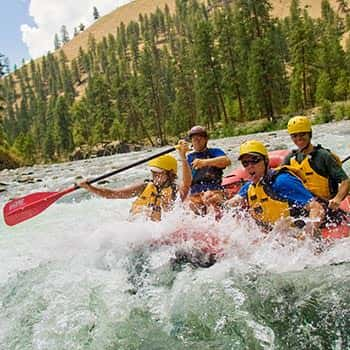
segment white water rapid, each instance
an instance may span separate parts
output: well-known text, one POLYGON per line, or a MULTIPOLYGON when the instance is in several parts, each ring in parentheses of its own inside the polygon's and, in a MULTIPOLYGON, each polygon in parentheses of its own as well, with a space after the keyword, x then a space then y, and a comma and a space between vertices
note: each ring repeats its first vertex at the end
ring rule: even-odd
MULTIPOLYGON (((297 241, 286 233, 276 232, 259 244, 252 244, 261 235, 252 223, 239 221, 228 214, 218 223, 210 216, 203 218, 184 212, 180 204, 159 223, 142 220, 129 221, 130 200, 108 200, 95 197, 82 190, 78 190, 60 200, 32 219, 10 228, 0 221, 0 350, 36 350, 189 349, 350 349, 350 238, 339 240, 320 254, 315 254, 315 243, 310 240, 297 241), (187 265, 174 269, 169 262, 178 245, 149 248, 149 240, 162 238, 183 227, 203 232, 215 232, 223 241, 224 256, 210 268, 197 268, 187 265)), ((8 185, 6 191, 0 193, 1 207, 11 198, 35 192, 64 189, 82 177, 95 177, 149 156, 147 151, 55 165, 37 166, 0 172, 0 182, 8 185)), ((314 126, 313 142, 332 149, 343 159, 350 154, 350 120, 314 126)), ((237 166, 238 147, 243 140, 257 138, 268 144, 270 150, 293 147, 285 130, 211 141, 210 145, 222 147, 233 160, 232 170, 237 166)), ((117 187, 148 177, 148 168, 144 165, 127 171, 107 180, 106 186, 117 187)), ((350 160, 343 165, 350 175, 350 160)), ((190 250, 192 242, 187 242, 185 248, 190 250)))

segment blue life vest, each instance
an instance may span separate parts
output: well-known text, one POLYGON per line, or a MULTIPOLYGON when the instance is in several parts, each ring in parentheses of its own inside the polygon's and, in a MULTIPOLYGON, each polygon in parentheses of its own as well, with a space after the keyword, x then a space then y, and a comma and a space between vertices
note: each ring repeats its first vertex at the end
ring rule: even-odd
POLYGON ((192 162, 196 159, 207 159, 219 157, 215 149, 207 148, 204 152, 193 152, 188 155, 188 161, 191 167, 192 173, 191 194, 195 194, 209 190, 222 190, 223 188, 221 185, 223 173, 223 169, 216 167, 211 166, 198 169, 192 169, 192 162))

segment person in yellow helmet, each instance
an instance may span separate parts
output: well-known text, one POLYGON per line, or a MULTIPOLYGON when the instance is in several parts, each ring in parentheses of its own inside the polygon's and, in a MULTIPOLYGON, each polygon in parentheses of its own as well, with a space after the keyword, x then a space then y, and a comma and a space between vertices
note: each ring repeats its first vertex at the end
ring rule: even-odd
POLYGON ((162 212, 165 211, 169 211, 172 207, 178 193, 178 189, 176 184, 177 172, 177 161, 170 153, 151 160, 148 164, 152 175, 152 179, 125 187, 116 189, 110 189, 93 186, 85 181, 79 183, 79 186, 93 193, 106 198, 122 199, 131 198, 137 196, 136 200, 133 202, 131 210, 132 215, 144 214, 153 221, 160 221, 162 212))
POLYGON ((328 202, 328 207, 332 210, 338 209, 340 204, 349 192, 350 186, 350 181, 347 175, 343 169, 340 160, 331 152, 320 145, 315 146, 311 143, 312 135, 312 128, 310 120, 305 116, 296 116, 289 120, 287 128, 289 134, 297 149, 292 151, 285 159, 283 164, 290 165, 303 171, 306 177, 305 186, 316 196, 328 202))
POLYGON ((307 217, 313 220, 308 220, 306 231, 313 233, 317 231, 324 214, 322 206, 316 200, 309 190, 307 190, 298 176, 287 167, 282 167, 276 170, 269 167, 268 152, 264 144, 256 140, 250 140, 243 143, 240 147, 239 159, 248 174, 250 179, 247 183, 243 185, 238 194, 226 202, 230 206, 240 206, 248 209, 250 214, 265 230, 269 230, 278 222, 284 219, 298 227, 302 227, 306 224, 303 218, 307 217))

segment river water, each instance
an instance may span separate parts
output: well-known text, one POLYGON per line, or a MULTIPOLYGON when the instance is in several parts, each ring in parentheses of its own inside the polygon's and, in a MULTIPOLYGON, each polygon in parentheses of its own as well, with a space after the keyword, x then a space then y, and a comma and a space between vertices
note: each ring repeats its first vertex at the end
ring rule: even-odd
MULTIPOLYGON (((239 221, 228 214, 219 222, 215 222, 211 216, 200 218, 184 211, 180 204, 160 224, 142 220, 129 221, 130 200, 109 200, 98 198, 79 190, 55 203, 36 217, 10 228, 0 221, 0 350, 131 349, 248 349, 350 349, 350 238, 337 241, 320 254, 315 254, 317 244, 309 240, 297 241, 287 233, 275 232, 259 243, 254 243, 261 235, 252 223, 239 221), (193 229, 203 232, 215 232, 223 242, 224 256, 211 268, 196 268, 186 265, 174 269, 168 261, 179 247, 190 249, 193 242, 149 248, 149 240, 165 237, 178 228, 193 229)), ((0 193, 0 207, 11 198, 39 191, 59 190, 68 187, 81 177, 94 177, 149 156, 148 151, 61 164, 0 171, 0 182, 8 184, 7 191, 0 193)), ((314 142, 332 148, 342 159, 350 154, 350 121, 314 126, 314 142)), ((223 148, 233 160, 237 158, 238 147, 242 141, 253 137, 265 141, 270 150, 293 147, 285 131, 214 140, 211 144, 223 148)), ((147 166, 143 165, 108 179, 107 187, 118 187, 148 176, 147 166)), ((344 165, 350 174, 350 161, 344 165)))

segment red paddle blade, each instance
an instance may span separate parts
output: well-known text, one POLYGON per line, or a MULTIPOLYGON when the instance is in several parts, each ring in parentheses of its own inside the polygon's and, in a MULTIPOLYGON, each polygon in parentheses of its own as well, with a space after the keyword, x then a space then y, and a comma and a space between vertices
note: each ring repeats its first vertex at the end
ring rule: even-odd
POLYGON ((10 226, 15 225, 31 218, 37 215, 43 211, 62 196, 75 190, 77 188, 73 187, 60 192, 39 192, 35 193, 22 197, 14 199, 5 205, 3 211, 5 223, 10 226))

